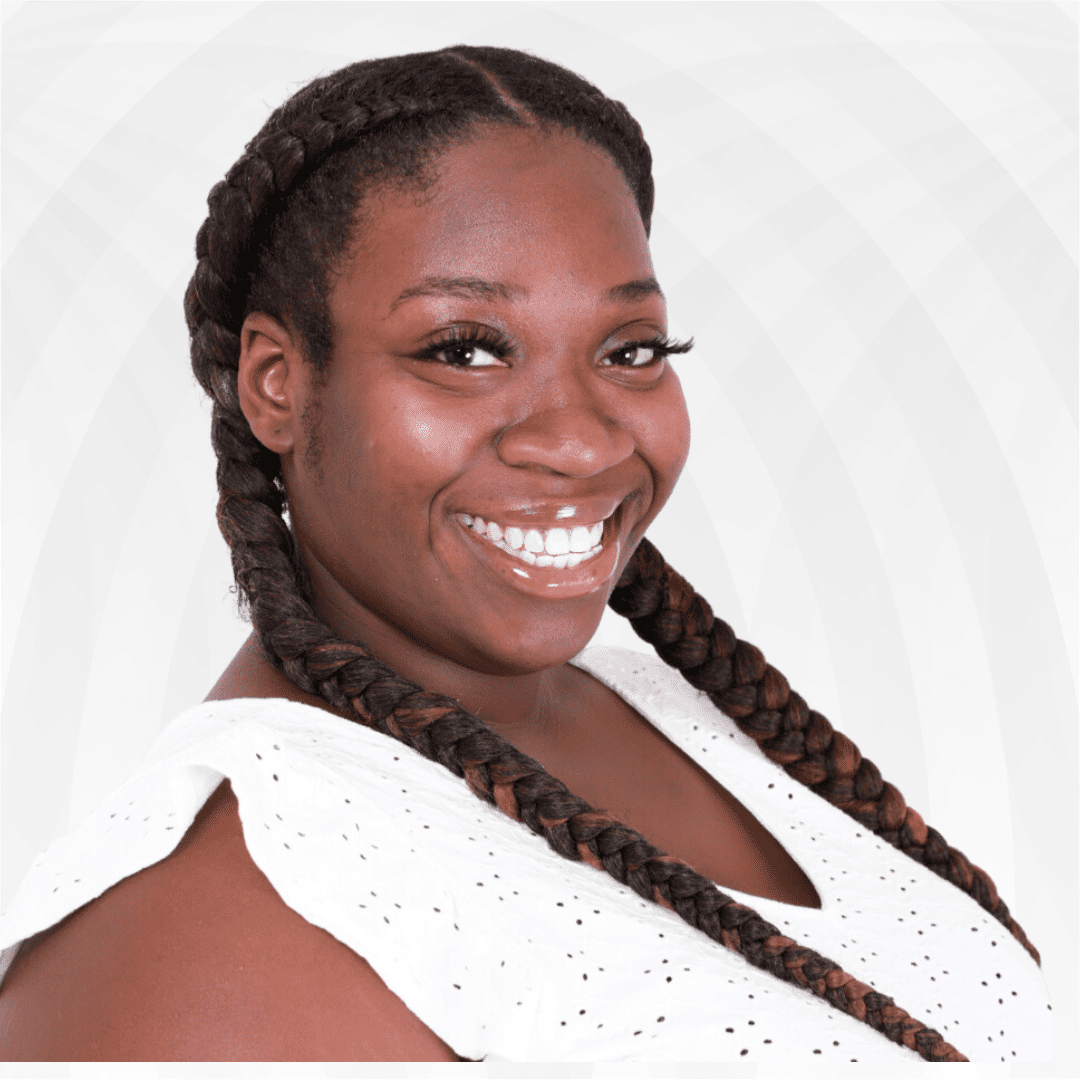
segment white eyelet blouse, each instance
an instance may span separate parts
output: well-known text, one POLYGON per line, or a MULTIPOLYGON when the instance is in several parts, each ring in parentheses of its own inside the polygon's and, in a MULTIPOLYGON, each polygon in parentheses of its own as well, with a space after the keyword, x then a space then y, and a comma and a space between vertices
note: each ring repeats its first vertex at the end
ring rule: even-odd
MULTIPOLYGON (((317 708, 275 698, 202 703, 180 715, 162 734, 136 773, 70 834, 53 843, 37 859, 0 923, 0 981, 22 940, 51 926, 116 883, 169 855, 224 776, 232 782, 250 855, 289 906, 363 956, 415 1014, 463 1058, 512 1060, 917 1061, 917 1056, 805 991, 780 982, 591 866, 565 861, 525 827, 474 797, 462 780, 400 744, 317 708)), ((573 661, 610 687, 738 798, 784 846, 814 884, 823 906, 813 910, 725 890, 795 939, 822 953, 938 1031, 969 1059, 996 1063, 1051 1059, 1051 1009, 1040 969, 1014 938, 972 899, 876 837, 770 763, 736 725, 660 660, 623 649, 588 649, 573 661)))

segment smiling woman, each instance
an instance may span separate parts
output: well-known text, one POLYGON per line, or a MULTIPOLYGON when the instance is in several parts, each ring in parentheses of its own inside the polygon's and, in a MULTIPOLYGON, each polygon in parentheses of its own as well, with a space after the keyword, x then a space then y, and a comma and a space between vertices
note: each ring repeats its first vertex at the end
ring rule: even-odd
POLYGON ((667 341, 665 304, 655 281, 642 219, 626 181, 608 155, 571 136, 503 125, 468 138, 439 157, 438 182, 423 191, 389 191, 365 204, 363 233, 329 296, 329 319, 335 330, 334 359, 315 380, 300 342, 266 315, 250 315, 241 333, 239 400, 259 442, 281 456, 291 518, 322 617, 343 619, 343 636, 365 642, 396 671, 414 671, 425 686, 435 677, 428 656, 505 675, 550 668, 587 645, 599 621, 613 576, 668 496, 688 453, 689 427, 678 381, 664 357, 686 347, 667 341), (295 424, 306 414, 314 431, 295 424), (579 557, 570 566, 572 537, 579 557))
POLYGON ((8 968, 0 1004, 6 1058, 139 1059, 562 1059, 941 1060, 1038 1058, 1045 1050, 1049 1010, 1033 949, 988 877, 922 820, 871 762, 726 625, 644 538, 688 459, 688 414, 671 358, 691 347, 670 338, 648 245, 653 196, 649 147, 625 108, 565 69, 509 49, 462 47, 354 65, 309 84, 275 112, 210 197, 186 304, 194 373, 212 399, 221 524, 254 631, 206 699, 165 732, 136 776, 36 864, 3 922, 8 968), (610 603, 661 656, 585 650, 610 603))

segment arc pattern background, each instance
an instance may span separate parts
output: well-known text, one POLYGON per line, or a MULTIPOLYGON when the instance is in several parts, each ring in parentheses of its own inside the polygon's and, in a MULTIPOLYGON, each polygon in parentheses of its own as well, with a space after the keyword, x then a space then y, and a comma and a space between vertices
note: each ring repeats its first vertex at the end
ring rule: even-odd
MULTIPOLYGON (((649 534, 671 562, 897 785, 923 816, 990 873, 1042 953, 1058 1018, 1075 1016, 1077 877, 1077 5, 1072 3, 26 4, 5 3, 3 13, 3 532, 0 903, 7 902, 36 852, 78 820, 129 773, 166 722, 205 694, 248 631, 233 612, 227 551, 216 529, 208 412, 189 372, 181 301, 208 192, 275 104, 308 78, 360 58, 467 43, 522 47, 570 66, 628 104, 654 148, 658 194, 652 249, 677 333, 697 336, 696 352, 677 362, 691 408, 695 444, 679 491, 649 534)), ((613 614, 597 640, 647 649, 613 614)), ((1076 1036, 1065 1023, 1057 1035, 1058 1063, 1076 1059, 1076 1036)))

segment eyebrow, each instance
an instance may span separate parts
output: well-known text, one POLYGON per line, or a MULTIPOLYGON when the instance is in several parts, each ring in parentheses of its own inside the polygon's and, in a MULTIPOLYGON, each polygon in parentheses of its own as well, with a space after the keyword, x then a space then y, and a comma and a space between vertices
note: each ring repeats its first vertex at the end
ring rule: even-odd
MULTIPOLYGON (((524 291, 519 288, 500 282, 494 282, 473 278, 443 278, 433 277, 424 279, 416 285, 407 288, 400 293, 390 306, 391 313, 408 300, 420 296, 445 296, 505 300, 510 300, 524 291)), ((620 284, 608 290, 605 299, 614 302, 634 302, 654 295, 663 298, 663 293, 655 278, 650 277, 620 284)))
POLYGON ((503 283, 471 278, 442 278, 434 277, 424 279, 419 283, 402 291, 393 302, 390 308, 391 313, 407 300, 420 296, 450 296, 454 297, 508 300, 521 290, 503 283))
POLYGON ((632 302, 647 298, 654 295, 664 299, 664 294, 655 278, 650 277, 621 284, 608 290, 607 299, 617 302, 632 302))

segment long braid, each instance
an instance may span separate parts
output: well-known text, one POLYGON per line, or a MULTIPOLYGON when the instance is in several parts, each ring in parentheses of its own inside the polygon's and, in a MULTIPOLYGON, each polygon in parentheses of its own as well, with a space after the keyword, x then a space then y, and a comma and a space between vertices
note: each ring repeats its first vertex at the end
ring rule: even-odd
POLYGON ((763 752, 792 776, 882 838, 964 891, 1001 922, 1037 961, 1039 955, 998 894, 992 879, 924 821, 845 734, 835 730, 823 715, 811 709, 755 646, 737 638, 729 625, 714 616, 709 605, 665 560, 649 540, 642 540, 608 602, 612 608, 629 619, 636 633, 650 644, 696 688, 707 692, 712 701, 758 744, 763 752))
MULTIPOLYGON (((218 457, 219 524, 230 547, 237 585, 266 656, 303 690, 321 697, 341 715, 391 736, 464 779, 476 795, 527 826, 563 857, 599 868, 778 978, 804 988, 931 1061, 967 1060, 936 1032, 817 952, 785 936, 748 906, 736 902, 678 858, 663 853, 634 830, 591 806, 452 699, 426 691, 391 671, 359 643, 344 641, 316 617, 309 600, 293 536, 282 515, 286 503, 278 457, 256 441, 240 409, 237 388, 240 325, 261 285, 255 267, 267 265, 266 248, 278 215, 330 157, 384 133, 393 138, 395 122, 410 129, 412 152, 466 126, 446 121, 455 108, 470 119, 520 123, 518 113, 502 104, 499 93, 508 92, 530 112, 554 122, 554 110, 515 81, 511 55, 498 50, 503 66, 495 84, 474 85, 467 109, 440 92, 379 93, 374 107, 369 83, 409 82, 390 60, 355 66, 306 88, 278 110, 209 199, 210 214, 197 236, 198 266, 185 298, 194 372, 213 400, 212 440, 218 457)), ((805 707, 752 647, 739 642, 687 585, 683 591, 647 541, 636 556, 611 601, 628 609, 666 658, 697 679, 717 661, 733 669, 722 708, 736 711, 744 724, 760 699, 768 712, 783 699, 784 716, 805 707)), ((647 160, 647 147, 625 110, 609 102, 598 109, 595 89, 568 73, 530 57, 522 60, 533 82, 557 80, 558 122, 603 145, 623 142, 617 160, 647 160), (574 114, 571 104, 577 83, 589 89, 574 114)), ((647 224, 653 188, 628 166, 624 168, 647 224)), ((492 62, 491 51, 457 48, 452 55, 468 54, 461 68, 492 62)), ((805 721, 803 758, 813 767, 817 728, 805 721)), ((832 732, 833 759, 842 760, 844 737, 832 732)), ((309 353, 320 354, 308 335, 309 353)))

